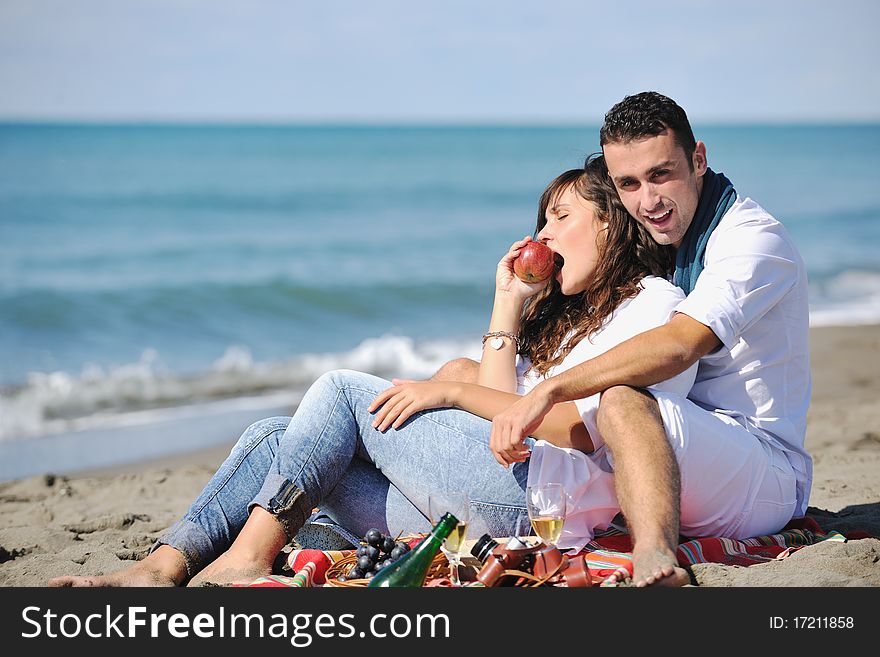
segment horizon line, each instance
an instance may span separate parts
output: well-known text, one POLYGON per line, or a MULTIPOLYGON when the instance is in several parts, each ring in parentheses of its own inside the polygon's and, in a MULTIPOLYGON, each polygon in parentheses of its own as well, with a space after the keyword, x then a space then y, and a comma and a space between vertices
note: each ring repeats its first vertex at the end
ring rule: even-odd
MULTIPOLYGON (((530 128, 600 128, 601 122, 567 120, 497 119, 448 120, 442 119, 382 119, 372 120, 338 119, 326 120, 306 119, 262 120, 258 119, 170 118, 42 118, 6 117, 0 116, 0 126, 95 127, 236 127, 271 128, 300 127, 335 128, 489 128, 497 127, 530 128)), ((872 119, 805 119, 715 119, 703 121, 691 120, 691 124, 708 127, 867 127, 880 125, 880 117, 872 119)))

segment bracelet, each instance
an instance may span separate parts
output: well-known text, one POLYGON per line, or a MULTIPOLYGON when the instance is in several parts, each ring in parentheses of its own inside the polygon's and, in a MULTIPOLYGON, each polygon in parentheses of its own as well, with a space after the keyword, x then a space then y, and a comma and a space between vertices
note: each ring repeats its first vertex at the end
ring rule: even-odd
POLYGON ((489 338, 494 338, 490 343, 491 347, 497 350, 501 349, 503 345, 503 341, 502 338, 509 338, 516 344, 517 352, 519 352, 520 346, 520 341, 518 336, 512 333, 505 331, 496 331, 492 332, 489 332, 483 335, 482 340, 483 347, 489 338))

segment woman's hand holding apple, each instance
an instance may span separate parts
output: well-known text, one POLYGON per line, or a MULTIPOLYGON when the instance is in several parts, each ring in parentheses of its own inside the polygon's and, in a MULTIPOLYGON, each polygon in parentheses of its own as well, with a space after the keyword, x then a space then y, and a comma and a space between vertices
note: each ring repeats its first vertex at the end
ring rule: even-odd
MULTIPOLYGON (((541 243, 533 242, 531 236, 526 236, 524 239, 514 242, 499 263, 496 272, 496 296, 501 295, 508 296, 520 303, 542 290, 550 282, 550 275, 539 281, 525 280, 517 273, 517 269, 523 270, 523 261, 517 265, 517 259, 524 254, 529 256, 529 260, 541 262, 539 258, 535 259, 532 254, 526 253, 537 247, 551 251, 541 243), (533 247, 527 247, 530 243, 533 247)), ((553 268, 553 261, 552 252, 549 253, 550 274, 553 268)), ((535 273, 534 265, 529 265, 529 273, 535 273)))

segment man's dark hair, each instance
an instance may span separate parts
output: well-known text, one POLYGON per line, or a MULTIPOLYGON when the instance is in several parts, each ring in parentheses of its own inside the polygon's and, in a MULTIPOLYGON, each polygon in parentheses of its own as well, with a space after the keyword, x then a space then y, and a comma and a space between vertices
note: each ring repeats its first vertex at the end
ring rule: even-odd
POLYGON ((625 143, 651 136, 655 136, 668 129, 672 132, 677 143, 683 150, 690 166, 693 167, 692 156, 695 150, 696 142, 685 111, 671 99, 656 92, 642 92, 625 98, 611 108, 605 116, 604 123, 600 131, 600 144, 603 148, 608 143, 625 143))

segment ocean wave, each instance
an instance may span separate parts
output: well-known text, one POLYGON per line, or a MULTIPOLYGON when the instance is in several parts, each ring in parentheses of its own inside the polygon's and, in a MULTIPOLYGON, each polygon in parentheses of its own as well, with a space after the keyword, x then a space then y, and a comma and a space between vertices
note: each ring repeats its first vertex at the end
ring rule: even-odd
POLYGON ((202 212, 239 213, 308 217, 320 214, 404 210, 417 204, 422 211, 428 209, 451 210, 478 207, 516 207, 522 203, 531 204, 537 192, 533 189, 513 189, 499 185, 494 188, 484 183, 477 185, 463 179, 459 184, 413 183, 403 190, 396 181, 348 186, 348 195, 339 195, 337 181, 308 185, 308 181, 286 188, 243 190, 208 188, 201 190, 138 190, 103 189, 90 193, 85 191, 49 194, 29 193, 7 194, 0 198, 0 207, 20 209, 54 207, 93 210, 175 213, 202 212))
POLYGON ((365 340, 350 352, 309 354, 281 361, 255 363, 248 349, 232 345, 206 372, 184 377, 167 372, 155 350, 146 350, 138 362, 106 370, 96 365, 87 366, 78 375, 65 372, 31 373, 26 384, 0 392, 0 441, 16 440, 104 426, 122 426, 153 421, 159 416, 168 417, 190 405, 207 402, 229 406, 277 406, 296 403, 311 383, 323 373, 336 369, 354 369, 384 377, 427 378, 445 362, 458 357, 479 358, 479 343, 443 340, 418 342, 406 336, 387 335, 365 340))
MULTIPOLYGON (((24 383, 0 389, 0 442, 104 426, 116 426, 153 421, 157 416, 170 417, 195 403, 227 406, 276 407, 295 403, 312 382, 324 372, 342 368, 368 372, 387 378, 396 377, 422 378, 429 376, 445 362, 460 356, 479 358, 479 343, 472 340, 421 340, 399 335, 386 335, 365 340, 349 351, 304 354, 289 358, 257 362, 246 347, 230 346, 211 366, 197 373, 184 374, 170 371, 156 350, 148 349, 137 362, 111 367, 89 364, 76 373, 61 371, 29 374, 24 383)), ((880 271, 849 270, 811 281, 811 326, 880 324, 880 271)), ((364 293, 351 289, 351 298, 340 300, 338 296, 279 284, 269 295, 297 299, 297 304, 283 303, 284 307, 310 306, 311 327, 315 330, 315 312, 323 303, 346 313, 363 314, 357 300, 364 293)), ((460 309, 463 288, 457 285, 428 288, 419 285, 401 286, 388 295, 392 301, 412 309, 425 294, 436 312, 439 295, 447 300, 449 312, 457 301, 460 309)), ((265 306, 266 299, 255 299, 256 290, 246 286, 222 293, 248 303, 265 306)), ((42 312, 37 312, 39 320, 29 317, 37 325, 47 321, 42 312)), ((20 321, 27 321, 28 313, 19 314, 20 321)))
POLYGON ((185 306, 191 314, 211 317, 220 312, 231 318, 245 318, 253 313, 285 319, 292 315, 309 316, 313 313, 331 313, 335 316, 360 317, 365 314, 379 314, 404 305, 431 307, 447 304, 455 306, 483 303, 492 292, 487 286, 468 281, 425 281, 413 276, 406 282, 353 279, 345 283, 316 283, 312 285, 286 277, 272 276, 263 280, 243 281, 146 281, 140 286, 117 284, 109 276, 103 287, 75 288, 76 282, 67 281, 68 289, 57 289, 46 285, 35 287, 0 285, 0 304, 5 309, 0 325, 20 329, 39 327, 48 320, 54 329, 73 329, 100 313, 123 320, 131 313, 139 322, 144 312, 158 318, 174 317, 185 306))
POLYGON ((880 324, 880 272, 861 269, 852 269, 812 281, 810 287, 810 326, 838 326, 880 324))

